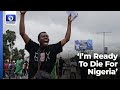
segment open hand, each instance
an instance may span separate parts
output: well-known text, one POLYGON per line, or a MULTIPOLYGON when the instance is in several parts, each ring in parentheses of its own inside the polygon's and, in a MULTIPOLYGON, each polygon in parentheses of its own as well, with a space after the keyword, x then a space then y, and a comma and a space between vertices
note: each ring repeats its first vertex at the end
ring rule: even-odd
POLYGON ((24 14, 28 11, 20 11, 21 14, 24 14))
POLYGON ((72 23, 70 22, 72 22, 71 17, 71 13, 68 17, 68 22, 72 23))

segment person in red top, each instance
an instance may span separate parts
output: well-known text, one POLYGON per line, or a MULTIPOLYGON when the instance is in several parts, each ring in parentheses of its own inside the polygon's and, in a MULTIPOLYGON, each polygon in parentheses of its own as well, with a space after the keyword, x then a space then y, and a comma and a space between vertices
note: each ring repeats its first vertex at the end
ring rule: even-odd
POLYGON ((9 65, 8 61, 5 61, 4 65, 5 73, 5 79, 7 74, 8 76, 8 69, 9 65))

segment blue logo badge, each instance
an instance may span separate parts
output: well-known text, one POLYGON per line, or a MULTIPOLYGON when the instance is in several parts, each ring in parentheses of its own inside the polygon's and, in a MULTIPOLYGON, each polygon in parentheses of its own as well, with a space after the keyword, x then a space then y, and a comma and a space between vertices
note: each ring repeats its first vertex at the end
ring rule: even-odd
POLYGON ((7 14, 6 17, 6 24, 11 24, 9 25, 14 24, 16 23, 16 15, 14 14, 7 14))

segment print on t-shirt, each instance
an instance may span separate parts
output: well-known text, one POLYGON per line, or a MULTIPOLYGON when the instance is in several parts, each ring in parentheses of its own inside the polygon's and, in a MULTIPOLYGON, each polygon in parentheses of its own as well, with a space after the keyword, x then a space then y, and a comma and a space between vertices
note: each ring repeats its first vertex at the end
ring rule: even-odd
MULTIPOLYGON (((45 52, 41 53, 40 54, 40 61, 42 62, 46 61, 50 59, 50 52, 46 53, 48 52, 44 53, 45 52)), ((38 62, 38 58, 39 60, 38 55, 38 54, 39 53, 35 52, 34 60, 38 62)))
POLYGON ((45 53, 40 53, 40 61, 43 62, 45 61, 45 53))
POLYGON ((38 68, 38 62, 40 59, 40 53, 44 53, 43 52, 45 53, 45 60, 43 59, 44 62, 41 63, 41 70, 45 71, 49 73, 51 73, 54 67, 56 61, 56 57, 58 53, 62 52, 62 49, 61 42, 59 42, 55 44, 48 45, 48 47, 44 50, 41 48, 40 49, 40 45, 34 42, 30 39, 28 43, 25 45, 25 49, 29 52, 30 56, 29 67, 28 78, 30 79, 35 76, 36 73, 38 68))
POLYGON ((39 53, 35 52, 34 60, 38 62, 38 54, 39 53))
POLYGON ((47 56, 46 61, 51 58, 49 56, 50 54, 50 52, 46 53, 47 56))

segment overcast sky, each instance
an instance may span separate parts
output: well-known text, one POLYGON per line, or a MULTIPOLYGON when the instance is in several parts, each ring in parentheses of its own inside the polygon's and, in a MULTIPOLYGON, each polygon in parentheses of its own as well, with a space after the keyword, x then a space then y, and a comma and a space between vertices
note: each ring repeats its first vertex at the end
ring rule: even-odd
MULTIPOLYGON (((72 23, 72 29, 71 40, 64 46, 63 51, 61 54, 63 57, 68 55, 68 51, 70 56, 74 55, 72 53, 76 54, 75 50, 74 49, 74 40, 85 40, 92 39, 93 41, 93 47, 95 52, 101 52, 102 54, 103 48, 103 35, 101 34, 95 34, 98 32, 113 32, 106 35, 106 46, 108 46, 109 53, 110 52, 117 52, 118 54, 118 50, 120 53, 120 38, 119 40, 120 34, 120 11, 78 11, 78 18, 75 19, 72 23)), ((67 15, 66 11, 29 11, 26 13, 25 20, 25 26, 26 32, 29 36, 30 38, 36 42, 38 42, 37 40, 38 34, 42 31, 46 31, 48 34, 50 38, 50 44, 56 43, 63 39, 66 33, 67 27, 67 15)), ((4 28, 3 33, 7 30, 9 29, 16 32, 17 37, 15 47, 18 47, 18 49, 24 49, 24 45, 25 45, 20 35, 19 34, 19 24, 20 14, 17 10, 17 21, 16 25, 11 25, 13 26, 7 25, 5 25, 5 21, 3 22, 4 24, 4 28)), ((26 52, 26 56, 30 55, 25 51, 26 52)), ((5 14, 4 15, 5 17, 5 14)))

